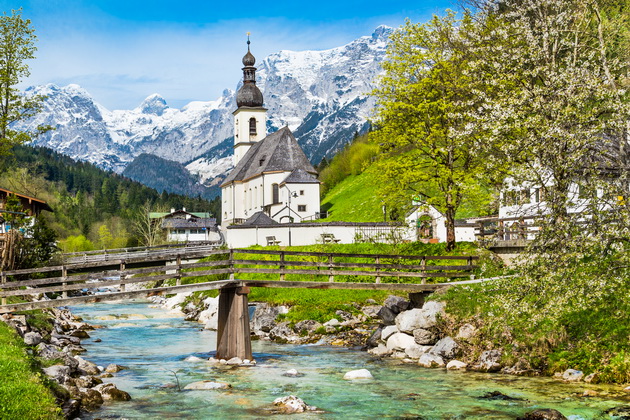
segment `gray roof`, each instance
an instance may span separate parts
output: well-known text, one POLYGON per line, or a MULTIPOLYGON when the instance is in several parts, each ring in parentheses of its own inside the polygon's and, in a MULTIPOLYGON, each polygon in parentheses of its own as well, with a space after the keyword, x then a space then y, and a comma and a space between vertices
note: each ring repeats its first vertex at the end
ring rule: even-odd
POLYGON ((253 226, 272 225, 276 225, 279 223, 272 219, 268 215, 261 211, 255 213, 245 221, 242 225, 245 226, 253 226))
POLYGON ((271 172, 292 171, 299 169, 311 174, 316 175, 317 173, 300 147, 292 133, 287 126, 253 144, 240 161, 227 177, 221 186, 225 186, 236 181, 244 181, 265 173, 271 172))
POLYGON ((211 229, 216 230, 216 218, 194 218, 186 219, 168 218, 164 218, 162 224, 162 228, 177 228, 181 229, 188 228, 207 228, 211 229))
POLYGON ((290 183, 291 184, 298 184, 319 183, 316 177, 312 174, 307 172, 302 169, 295 169, 283 180, 282 184, 290 183))

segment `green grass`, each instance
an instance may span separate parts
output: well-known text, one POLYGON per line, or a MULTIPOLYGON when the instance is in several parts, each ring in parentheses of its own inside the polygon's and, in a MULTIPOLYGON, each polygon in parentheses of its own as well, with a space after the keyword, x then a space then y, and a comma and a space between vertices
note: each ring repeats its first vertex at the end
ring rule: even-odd
POLYGON ((362 173, 358 175, 350 175, 328 192, 321 202, 321 208, 330 212, 330 216, 322 221, 378 222, 383 220, 383 215, 381 202, 376 193, 378 186, 378 180, 375 172, 375 168, 372 166, 362 173))
POLYGON ((49 389, 45 386, 43 377, 34 366, 32 360, 27 356, 24 344, 20 338, 9 326, 0 321, 0 379, 0 419, 63 419, 60 408, 56 406, 54 397, 49 389))
MULTIPOLYGON (((388 291, 371 291, 334 289, 320 290, 289 288, 252 288, 248 299, 253 302, 265 302, 275 305, 284 305, 291 306, 290 312, 284 318, 296 322, 309 319, 324 322, 336 317, 335 312, 341 310, 351 312, 356 310, 356 306, 364 306, 370 298, 381 304, 389 294, 398 294, 388 291)), ((266 247, 265 249, 292 251, 393 255, 425 255, 429 256, 450 255, 477 255, 480 251, 471 243, 462 243, 452 252, 448 253, 444 251, 445 244, 406 243, 393 245, 387 244, 359 243, 355 244, 321 244, 308 246, 284 247, 266 247)), ((328 274, 323 270, 321 275, 294 274, 285 276, 287 281, 328 281, 328 274)), ((273 272, 258 274, 239 274, 238 279, 279 280, 279 275, 273 272)), ((195 278, 182 278, 182 284, 210 281, 225 280, 227 275, 214 275, 195 278)), ((501 268, 487 257, 487 252, 483 257, 485 275, 495 275, 501 268)), ((373 277, 358 276, 335 276, 335 281, 360 282, 374 282, 373 277)), ((280 256, 274 255, 244 254, 235 254, 236 258, 271 260, 278 260, 280 256)), ((214 297, 218 296, 218 291, 195 292, 184 305, 189 301, 198 302, 209 296, 214 297)), ((286 256, 286 267, 291 267, 290 261, 303 260, 316 260, 320 257, 296 256, 286 256)), ((415 261, 382 258, 381 262, 394 262, 402 264, 415 264, 415 261)), ((335 261, 373 262, 373 259, 345 259, 337 257, 335 261)), ((448 260, 431 260, 429 264, 451 264, 448 260)), ((226 256, 214 256, 207 259, 217 260, 226 256)), ((384 281, 396 281, 395 277, 384 279, 384 281)), ((263 249, 263 247, 258 246, 251 249, 263 249)), ((405 297, 405 293, 397 293, 405 297)), ((400 281, 410 281, 404 278, 400 281)), ((476 274, 481 275, 480 271, 476 274)))
MULTIPOLYGON (((596 381, 610 383, 630 383, 630 324, 627 317, 630 312, 630 283, 626 283, 625 288, 591 302, 589 309, 577 310, 569 307, 560 315, 555 315, 542 309, 538 314, 539 319, 534 323, 529 313, 505 305, 509 291, 516 283, 516 279, 481 285, 460 286, 449 289, 446 293, 432 297, 446 303, 448 316, 441 325, 443 334, 454 335, 463 323, 471 323, 478 327, 478 333, 471 341, 460 343, 464 346, 463 353, 468 356, 467 362, 474 362, 483 350, 500 347, 504 352, 503 363, 510 366, 519 361, 526 361, 531 367, 549 375, 571 368, 583 371, 587 375, 594 372, 598 375, 596 381)), ((540 299, 540 296, 523 293, 520 298, 523 304, 532 299, 540 299)))

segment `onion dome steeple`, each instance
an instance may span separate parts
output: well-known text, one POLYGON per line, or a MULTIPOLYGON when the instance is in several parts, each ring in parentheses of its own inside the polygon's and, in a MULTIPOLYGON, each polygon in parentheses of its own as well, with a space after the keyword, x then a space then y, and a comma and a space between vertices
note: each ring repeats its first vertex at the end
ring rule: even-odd
POLYGON ((263 103, 263 96, 256 84, 255 75, 256 69, 254 66, 256 59, 250 51, 250 47, 249 32, 247 42, 248 50, 242 60, 244 67, 242 68, 243 72, 243 86, 238 91, 236 97, 237 107, 262 107, 263 103))

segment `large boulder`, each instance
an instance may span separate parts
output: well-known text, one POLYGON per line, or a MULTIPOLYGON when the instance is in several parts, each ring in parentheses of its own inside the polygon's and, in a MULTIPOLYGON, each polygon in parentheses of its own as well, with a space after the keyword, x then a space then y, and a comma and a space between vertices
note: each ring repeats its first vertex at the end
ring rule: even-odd
POLYGON ((437 342, 437 338, 436 334, 429 330, 421 328, 413 330, 413 335, 416 343, 420 345, 433 345, 437 342))
POLYGON ((79 372, 83 375, 97 375, 101 373, 101 372, 97 365, 91 362, 86 360, 79 356, 74 356, 74 358, 78 363, 78 367, 79 372))
POLYGON ((373 355, 376 356, 381 357, 389 355, 393 352, 387 348, 384 344, 378 344, 377 346, 372 348, 368 350, 368 353, 373 355))
POLYGON ((29 332, 23 335, 24 343, 28 346, 36 346, 41 343, 43 339, 40 333, 36 332, 29 332))
POLYGON ((127 401, 131 400, 131 396, 126 392, 118 389, 114 384, 110 383, 106 383, 104 384, 100 384, 93 388, 95 390, 99 392, 104 400, 119 401, 127 401))
POLYGON ((203 305, 207 308, 199 313, 197 320, 199 323, 204 324, 204 328, 210 330, 217 330, 218 326, 218 297, 214 298, 210 297, 203 301, 203 305))
POLYGON ((322 327, 322 324, 314 320, 304 320, 296 323, 294 327, 294 331, 299 334, 304 334, 308 335, 315 332, 318 329, 322 327))
POLYGON ((273 340, 280 342, 289 342, 294 341, 298 338, 290 327, 288 322, 282 322, 271 329, 269 333, 269 337, 273 340))
POLYGON ((393 312, 393 313, 398 314, 411 308, 411 302, 399 296, 390 295, 385 299, 383 306, 387 308, 393 312))
POLYGON ((463 362, 456 360, 450 360, 446 366, 447 371, 448 370, 464 370, 467 368, 467 364, 463 362))
POLYGON ((430 349, 430 347, 417 344, 413 344, 405 349, 405 354, 411 359, 417 360, 418 359, 425 353, 430 349))
POLYGON ((401 333, 396 333, 392 335, 387 339, 387 349, 391 351, 402 351, 404 352, 406 348, 416 345, 415 341, 413 337, 407 334, 401 333))
POLYGON ((381 340, 383 327, 379 325, 374 331, 371 336, 370 336, 366 342, 366 346, 367 348, 371 348, 375 347, 379 345, 381 340))
POLYGON ((419 365, 427 368, 438 367, 444 367, 445 363, 443 359, 439 356, 434 354, 429 353, 425 353, 419 358, 418 363, 419 365))
POLYGON ((392 335, 399 332, 397 327, 394 325, 390 325, 383 328, 381 334, 381 340, 385 341, 392 335))
POLYGON ((377 316, 381 321, 383 325, 392 325, 395 323, 395 319, 397 315, 398 314, 394 312, 390 309, 384 306, 382 307, 381 307, 377 314, 377 316))
POLYGON ((86 410, 91 411, 96 409, 102 405, 104 401, 101 393, 94 389, 86 388, 79 388, 80 392, 81 403, 81 407, 86 410))
POLYGON ((366 369, 360 369, 356 370, 350 371, 344 375, 343 379, 346 380, 369 379, 373 379, 373 377, 371 373, 366 369))
POLYGON ((55 381, 60 384, 64 384, 69 382, 70 380, 71 371, 70 367, 63 365, 55 365, 42 369, 45 374, 49 377, 55 381))
POLYGON ((459 347, 459 345, 450 337, 445 337, 438 341, 433 347, 430 351, 430 353, 437 355, 445 359, 450 359, 454 358, 459 347))
POLYGON ((90 375, 86 376, 80 376, 77 378, 73 378, 74 383, 76 387, 81 388, 92 388, 103 383, 103 382, 100 378, 93 376, 88 376, 90 375))
POLYGON ((396 317, 395 321, 396 325, 401 332, 412 334, 415 329, 430 329, 436 326, 438 316, 444 314, 444 305, 439 302, 431 301, 426 303, 425 303, 422 309, 415 308, 408 311, 402 312, 396 317))
POLYGON ((301 399, 293 395, 289 395, 291 396, 277 398, 273 403, 274 407, 274 411, 280 414, 287 414, 300 413, 308 411, 312 411, 316 410, 316 407, 309 406, 301 399))
POLYGON ((39 356, 40 357, 47 360, 61 360, 64 358, 64 354, 60 350, 58 347, 49 344, 43 343, 37 344, 36 350, 39 356))
POLYGON ((288 313, 288 308, 284 306, 271 306, 265 303, 256 304, 254 313, 250 321, 250 328, 253 333, 257 335, 261 335, 264 333, 268 333, 273 329, 276 324, 275 320, 278 315, 288 313))

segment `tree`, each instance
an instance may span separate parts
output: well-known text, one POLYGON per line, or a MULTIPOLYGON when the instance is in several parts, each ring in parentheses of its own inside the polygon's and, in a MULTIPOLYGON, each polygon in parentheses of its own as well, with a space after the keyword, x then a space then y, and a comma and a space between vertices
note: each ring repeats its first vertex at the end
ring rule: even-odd
POLYGON ((483 107, 485 97, 475 95, 472 87, 476 82, 470 69, 465 47, 471 34, 479 30, 468 12, 459 20, 452 11, 443 18, 435 17, 427 24, 406 23, 402 28, 391 35, 387 61, 383 65, 385 73, 374 93, 377 97, 376 130, 371 136, 379 143, 382 155, 380 163, 383 185, 381 193, 389 207, 408 208, 413 201, 422 201, 435 207, 445 215, 447 232, 447 250, 455 247, 454 218, 462 202, 472 193, 478 194, 483 171, 487 168, 485 132, 473 127, 467 109, 483 107))
POLYGON ((12 128, 12 124, 28 119, 36 114, 41 108, 43 97, 38 95, 30 96, 23 95, 16 87, 21 80, 29 76, 30 72, 25 60, 34 59, 36 49, 34 45, 36 38, 30 19, 22 19, 22 9, 13 10, 9 16, 4 12, 0 18, 0 156, 7 154, 10 148, 17 144, 21 144, 30 141, 32 137, 47 131, 50 127, 38 126, 30 132, 18 131, 12 128))
POLYGON ((152 246, 157 245, 164 240, 163 236, 164 234, 161 225, 162 219, 152 219, 150 216, 151 207, 148 202, 141 207, 137 209, 132 222, 133 229, 140 239, 141 243, 146 246, 152 246))

